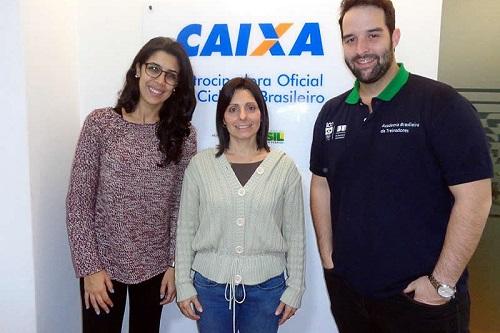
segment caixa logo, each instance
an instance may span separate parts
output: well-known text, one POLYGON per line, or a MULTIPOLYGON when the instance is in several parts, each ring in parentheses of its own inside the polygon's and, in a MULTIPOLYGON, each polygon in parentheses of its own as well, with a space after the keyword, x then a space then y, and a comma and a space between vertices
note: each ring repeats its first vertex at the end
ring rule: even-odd
POLYGON ((189 56, 210 56, 215 53, 224 56, 262 56, 268 54, 272 56, 299 56, 305 53, 315 56, 323 56, 324 54, 319 23, 304 23, 300 30, 296 36, 288 36, 293 40, 293 44, 289 50, 285 50, 280 42, 280 38, 289 30, 293 23, 280 23, 276 25, 269 23, 259 23, 257 28, 250 23, 239 24, 236 40, 232 39, 229 31, 230 27, 226 24, 214 24, 205 40, 202 36, 206 36, 206 32, 202 31, 207 28, 199 24, 191 24, 184 27, 178 34, 177 39, 185 48, 189 56), (257 47, 249 52, 250 39, 254 37, 259 39, 262 35, 264 38, 257 47))

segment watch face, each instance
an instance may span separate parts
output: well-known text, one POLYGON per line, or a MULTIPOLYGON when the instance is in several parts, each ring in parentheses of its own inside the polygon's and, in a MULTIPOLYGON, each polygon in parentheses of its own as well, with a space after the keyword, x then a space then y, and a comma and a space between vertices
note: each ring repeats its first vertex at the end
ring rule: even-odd
POLYGON ((450 298, 454 296, 455 292, 455 290, 454 289, 450 287, 445 285, 440 285, 437 291, 440 296, 444 298, 450 298))

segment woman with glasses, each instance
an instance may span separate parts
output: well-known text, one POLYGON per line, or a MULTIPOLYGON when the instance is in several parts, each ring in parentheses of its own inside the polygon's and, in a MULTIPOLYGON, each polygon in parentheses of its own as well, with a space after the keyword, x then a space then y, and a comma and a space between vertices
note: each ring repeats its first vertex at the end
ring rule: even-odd
POLYGON ((234 78, 225 84, 219 94, 216 115, 216 127, 219 140, 218 148, 201 151, 191 161, 186 170, 182 189, 176 246, 176 273, 177 301, 182 313, 187 317, 197 321, 200 333, 275 333, 280 325, 289 319, 300 305, 304 288, 304 217, 301 176, 291 158, 279 150, 271 150, 267 142, 269 119, 267 108, 261 90, 255 82, 247 78, 234 78))
POLYGON ((67 226, 74 268, 80 280, 82 307, 83 332, 121 332, 127 292, 129 296, 130 312, 129 332, 159 332, 162 305, 172 302, 176 295, 174 276, 175 235, 182 178, 187 164, 196 151, 196 132, 189 122, 196 103, 194 92, 192 68, 189 59, 180 44, 168 38, 157 37, 146 43, 137 54, 126 74, 125 83, 115 107, 94 110, 85 120, 76 149, 67 199, 67 226))

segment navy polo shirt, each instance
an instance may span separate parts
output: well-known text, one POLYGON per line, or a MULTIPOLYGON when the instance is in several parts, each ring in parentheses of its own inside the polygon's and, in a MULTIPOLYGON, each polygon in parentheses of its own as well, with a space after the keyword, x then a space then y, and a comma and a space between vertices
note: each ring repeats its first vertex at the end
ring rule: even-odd
MULTIPOLYGON (((313 174, 327 178, 331 193, 331 209, 334 249, 333 254, 334 272, 343 278, 361 294, 374 297, 386 297, 400 292, 412 281, 418 277, 432 273, 442 248, 453 201, 449 186, 493 177, 492 164, 484 131, 472 104, 447 85, 430 79, 408 73, 401 63, 398 73, 380 95, 372 100, 372 114, 359 97, 359 83, 350 91, 328 101, 319 114, 315 125, 311 152, 310 169, 313 174)), ((460 292, 466 289, 466 273, 456 286, 460 292)))

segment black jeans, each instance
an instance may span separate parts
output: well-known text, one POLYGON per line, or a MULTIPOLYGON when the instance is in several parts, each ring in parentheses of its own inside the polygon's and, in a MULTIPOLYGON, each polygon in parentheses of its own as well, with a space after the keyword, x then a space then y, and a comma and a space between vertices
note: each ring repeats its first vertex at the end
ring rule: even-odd
POLYGON ((84 301, 84 288, 83 277, 80 281, 80 287, 82 306, 82 315, 83 333, 120 333, 121 331, 128 289, 130 306, 129 329, 129 333, 158 333, 159 331, 162 308, 160 304, 160 287, 164 272, 154 277, 141 283, 128 285, 112 280, 114 293, 108 293, 114 305, 108 315, 102 310, 98 316, 91 305, 87 311, 84 301))
POLYGON ((375 299, 362 296, 355 291, 341 278, 333 273, 333 270, 324 270, 325 279, 331 303, 331 310, 340 333, 469 333, 469 318, 470 302, 468 293, 457 294, 455 298, 445 304, 436 306, 419 303, 409 296, 403 293, 384 299, 375 299))

